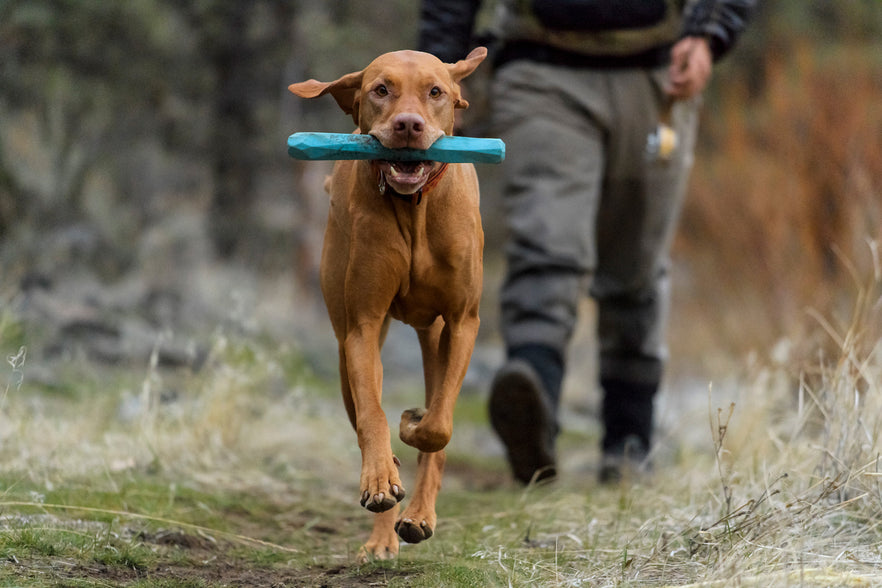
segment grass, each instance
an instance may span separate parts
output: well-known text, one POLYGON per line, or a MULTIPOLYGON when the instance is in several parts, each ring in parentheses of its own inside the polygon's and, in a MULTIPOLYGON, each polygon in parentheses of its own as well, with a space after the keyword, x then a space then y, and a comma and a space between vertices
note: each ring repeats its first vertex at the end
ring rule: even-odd
MULTIPOLYGON (((809 355, 787 356, 781 349, 753 361, 738 382, 733 400, 720 401, 712 388, 692 395, 699 418, 685 417, 660 436, 664 445, 653 479, 625 487, 597 486, 592 466, 566 466, 557 484, 521 488, 512 484, 484 419, 482 395, 467 391, 462 394, 435 536, 423 545, 404 545, 397 560, 357 565, 354 557, 370 526, 369 515, 356 505, 359 454, 333 380, 317 377, 298 351, 256 337, 216 335, 207 363, 198 373, 160 370, 153 362, 140 371, 101 369, 83 362, 57 366, 65 387, 46 389, 28 379, 36 356, 27 350, 27 328, 6 314, 0 318, 0 347, 7 358, 0 382, 0 586, 424 586, 870 586, 882 583, 882 457, 882 346, 882 275, 877 264, 875 274, 860 287, 852 308, 840 317, 811 312, 818 331, 830 342, 809 355), (685 429, 703 428, 698 444, 686 443, 685 429)), ((561 455, 596 452, 596 433, 569 430, 561 437, 561 455)), ((390 421, 421 393, 391 388, 388 398, 390 421)), ((405 485, 412 481, 415 456, 407 447, 395 448, 404 462, 405 485)))

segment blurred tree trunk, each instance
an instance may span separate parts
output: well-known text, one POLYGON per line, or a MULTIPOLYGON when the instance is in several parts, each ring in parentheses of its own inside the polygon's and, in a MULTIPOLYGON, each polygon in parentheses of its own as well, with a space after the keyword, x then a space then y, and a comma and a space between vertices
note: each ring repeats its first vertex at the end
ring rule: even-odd
POLYGON ((240 241, 250 239, 252 230, 249 216, 249 199, 254 181, 254 156, 248 140, 256 134, 257 126, 249 102, 248 92, 253 88, 252 62, 254 58, 247 37, 247 24, 251 10, 250 3, 221 1, 214 4, 213 24, 205 43, 211 65, 217 74, 217 82, 211 104, 213 121, 209 142, 209 153, 215 185, 209 220, 209 224, 216 251, 221 257, 228 258, 236 252, 240 241))
POLYGON ((206 4, 207 9, 198 16, 201 26, 193 28, 202 32, 200 44, 215 75, 216 84, 211 101, 211 127, 208 139, 208 154, 214 180, 214 195, 209 214, 209 226, 216 253, 225 260, 248 252, 259 241, 260 229, 253 213, 255 180, 260 169, 263 155, 259 147, 263 130, 258 117, 258 106, 279 96, 278 86, 293 36, 294 1, 271 1, 256 3, 217 0, 206 4), (272 67, 277 74, 266 73, 272 67))
POLYGON ((14 221, 21 216, 21 206, 23 189, 19 186, 15 177, 7 168, 5 164, 5 159, 3 155, 3 145, 2 138, 0 138, 0 240, 2 240, 7 234, 14 221))

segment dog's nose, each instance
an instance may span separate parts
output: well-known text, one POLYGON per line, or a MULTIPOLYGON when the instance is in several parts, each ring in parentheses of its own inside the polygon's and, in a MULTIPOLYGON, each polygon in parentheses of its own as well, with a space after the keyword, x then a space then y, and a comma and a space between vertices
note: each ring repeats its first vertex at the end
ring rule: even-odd
POLYGON ((425 126, 425 120, 419 114, 411 113, 401 113, 396 116, 393 121, 393 129, 396 134, 413 137, 421 135, 425 126))

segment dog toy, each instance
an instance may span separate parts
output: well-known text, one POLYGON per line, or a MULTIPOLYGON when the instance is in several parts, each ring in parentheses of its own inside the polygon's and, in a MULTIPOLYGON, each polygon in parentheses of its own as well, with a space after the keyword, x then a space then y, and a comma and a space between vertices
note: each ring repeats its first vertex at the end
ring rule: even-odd
POLYGON ((356 160, 435 161, 449 163, 501 163, 505 157, 505 144, 501 139, 443 136, 437 140, 427 150, 407 149, 387 149, 372 135, 308 132, 299 132, 288 136, 288 154, 293 158, 303 160, 356 160))

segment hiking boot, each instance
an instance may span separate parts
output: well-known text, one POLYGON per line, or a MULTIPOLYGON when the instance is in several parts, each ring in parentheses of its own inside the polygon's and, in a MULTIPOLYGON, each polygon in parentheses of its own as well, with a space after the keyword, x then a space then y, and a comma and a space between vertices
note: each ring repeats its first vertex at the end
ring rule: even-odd
POLYGON ((554 478, 556 474, 554 443, 556 428, 552 406, 545 392, 537 371, 527 362, 519 359, 510 359, 497 373, 492 383, 489 404, 489 413, 492 426, 506 447, 508 460, 515 478, 523 484, 554 478))
POLYGON ((600 469, 598 477, 600 484, 611 485, 636 482, 647 477, 651 473, 652 468, 648 449, 637 435, 629 435, 618 445, 603 451, 600 469))
POLYGON ((599 476, 601 483, 610 484, 629 481, 641 477, 649 471, 649 454, 653 424, 653 401, 658 388, 658 384, 631 382, 609 378, 601 378, 601 384, 604 393, 601 411, 605 432, 601 443, 602 451, 602 459, 599 476))

